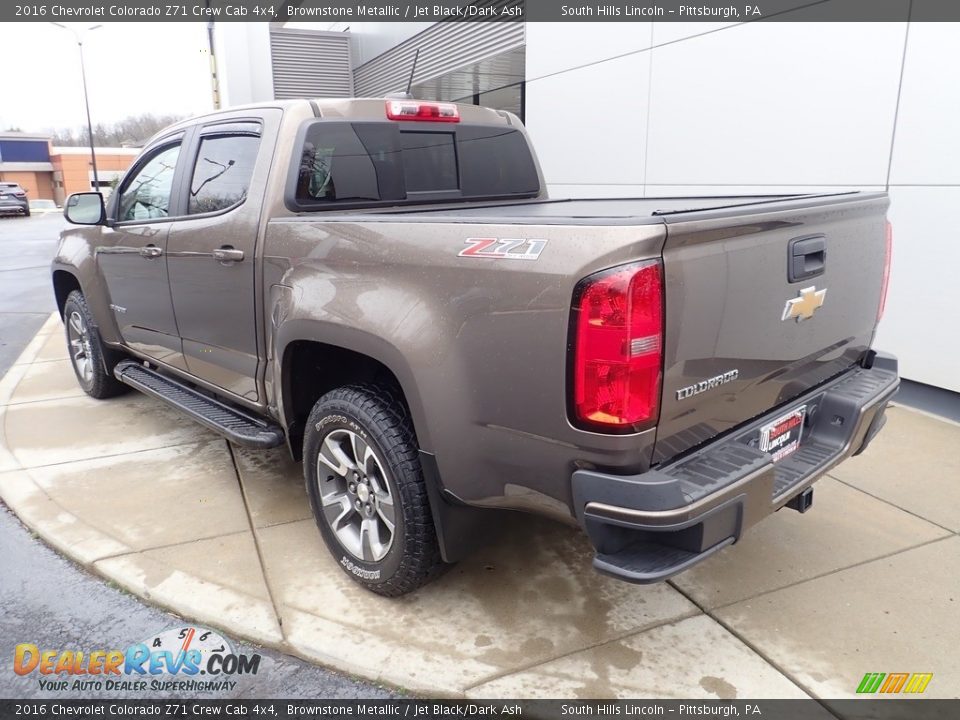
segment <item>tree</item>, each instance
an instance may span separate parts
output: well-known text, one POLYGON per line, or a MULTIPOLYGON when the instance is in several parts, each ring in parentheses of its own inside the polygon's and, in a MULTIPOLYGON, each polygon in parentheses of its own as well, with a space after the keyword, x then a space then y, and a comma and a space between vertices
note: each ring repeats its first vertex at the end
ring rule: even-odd
MULTIPOLYGON (((141 146, 152 136, 163 128, 180 120, 183 116, 171 115, 156 115, 147 113, 139 115, 130 116, 112 124, 97 123, 93 127, 93 144, 99 147, 141 146)), ((53 146, 85 146, 89 144, 88 129, 84 126, 70 128, 63 128, 52 131, 52 142, 53 146)))

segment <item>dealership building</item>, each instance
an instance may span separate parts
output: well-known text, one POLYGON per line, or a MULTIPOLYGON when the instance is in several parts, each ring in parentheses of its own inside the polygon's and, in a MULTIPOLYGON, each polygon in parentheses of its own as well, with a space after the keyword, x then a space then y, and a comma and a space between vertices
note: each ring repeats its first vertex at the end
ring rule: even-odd
POLYGON ((95 148, 98 186, 95 182, 90 147, 55 147, 50 145, 50 137, 46 135, 15 132, 0 133, 0 181, 15 182, 25 189, 29 199, 44 199, 53 200, 59 205, 72 193, 99 189, 108 194, 114 181, 122 175, 140 152, 138 148, 95 148))
POLYGON ((214 46, 223 105, 296 97, 380 96, 406 89, 416 51, 420 51, 411 89, 416 97, 480 104, 517 113, 529 127, 552 197, 696 196, 890 190, 894 238, 893 270, 887 308, 875 344, 899 355, 904 378, 960 393, 960 327, 951 298, 960 261, 960 232, 953 213, 960 205, 960 140, 954 119, 960 115, 960 87, 951 74, 960 64, 960 26, 951 23, 683 22, 443 23, 359 23, 216 23, 214 46))

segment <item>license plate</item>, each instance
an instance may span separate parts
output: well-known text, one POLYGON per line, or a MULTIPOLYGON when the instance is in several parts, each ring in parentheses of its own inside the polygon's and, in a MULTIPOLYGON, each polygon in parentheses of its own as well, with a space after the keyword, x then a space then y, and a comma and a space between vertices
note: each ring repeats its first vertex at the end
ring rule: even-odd
POLYGON ((772 422, 762 427, 760 431, 760 450, 772 454, 774 462, 780 461, 797 450, 799 446, 806 410, 806 406, 801 406, 778 418, 772 422))

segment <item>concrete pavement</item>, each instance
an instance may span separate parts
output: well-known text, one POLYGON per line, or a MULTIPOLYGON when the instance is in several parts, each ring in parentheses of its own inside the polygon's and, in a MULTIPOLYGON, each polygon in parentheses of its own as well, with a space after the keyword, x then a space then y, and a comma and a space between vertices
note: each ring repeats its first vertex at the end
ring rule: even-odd
POLYGON ((960 658, 953 647, 960 632, 960 552, 959 427, 901 407, 890 410, 888 426, 866 455, 850 460, 818 483, 814 508, 803 516, 786 510, 767 519, 736 545, 670 583, 639 588, 594 574, 587 540, 577 531, 519 514, 504 522, 501 539, 414 595, 392 601, 365 592, 344 576, 325 550, 309 512, 300 469, 280 451, 257 452, 236 448, 149 398, 135 394, 101 402, 83 396, 72 377, 58 318, 52 318, 0 383, 0 495, 27 525, 68 556, 139 596, 189 618, 358 676, 432 695, 479 697, 848 697, 866 672, 934 672, 926 697, 960 696, 960 658))
MULTIPOLYGON (((29 642, 44 648, 124 648, 135 642, 168 629, 187 625, 182 619, 144 603, 91 575, 31 536, 11 513, 0 504, 0 578, 0 604, 4 609, 0 624, 0 636, 3 640, 0 656, 0 697, 20 699, 81 698, 85 694, 71 689, 57 691, 40 687, 36 676, 18 677, 11 668, 14 643, 29 642)), ((258 674, 237 675, 230 679, 238 684, 228 696, 254 699, 317 697, 345 699, 391 698, 393 693, 326 670, 285 654, 233 641, 232 646, 237 653, 262 655, 258 674)), ((218 696, 209 692, 153 691, 157 697, 214 699, 218 696)), ((113 691, 103 695, 112 699, 143 697, 142 693, 113 691)))
MULTIPOLYGON (((0 643, 0 698, 79 698, 83 694, 72 690, 57 691, 41 687, 35 676, 17 677, 10 666, 16 642, 33 642, 44 648, 75 648, 122 647, 170 628, 183 627, 183 619, 149 606, 58 555, 20 523, 0 501, 0 643)), ((66 223, 60 215, 34 216, 30 218, 0 218, 0 377, 6 374, 55 307, 48 266, 55 248, 59 231, 66 223)), ((238 678, 232 697, 269 698, 323 697, 328 698, 374 698, 390 696, 384 689, 338 674, 285 654, 239 643, 227 636, 237 652, 262 654, 262 673, 238 678)), ((44 377, 35 377, 20 388, 28 393, 32 382, 38 391, 56 397, 67 388, 76 389, 72 376, 64 375, 59 386, 43 387, 44 377)), ((185 697, 184 692, 155 692, 160 697, 185 697)), ((136 693, 113 692, 110 697, 137 697, 136 693)), ((210 693, 195 693, 195 697, 210 697, 210 693)))

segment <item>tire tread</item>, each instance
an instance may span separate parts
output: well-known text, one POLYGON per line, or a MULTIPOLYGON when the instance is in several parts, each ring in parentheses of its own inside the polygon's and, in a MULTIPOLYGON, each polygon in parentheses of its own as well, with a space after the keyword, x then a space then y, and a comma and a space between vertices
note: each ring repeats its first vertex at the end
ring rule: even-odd
MULTIPOLYGON (((105 351, 93 316, 82 292, 74 289, 68 296, 64 304, 63 315, 65 336, 67 332, 71 304, 76 306, 82 316, 90 334, 92 356, 93 378, 90 388, 84 387, 78 375, 77 379, 83 390, 90 396, 97 399, 105 399, 126 393, 130 388, 116 379, 106 370, 104 361, 105 351)), ((68 340, 68 354, 70 349, 68 340)), ((73 362, 71 357, 71 366, 73 362)))
POLYGON ((308 421, 308 427, 314 426, 321 416, 331 411, 330 405, 341 403, 357 410, 368 416, 381 435, 378 439, 387 455, 396 490, 401 496, 398 508, 402 513, 405 530, 405 546, 399 569, 388 579, 381 582, 369 581, 350 575, 352 579, 380 595, 395 597, 412 592, 438 577, 447 567, 441 556, 427 490, 419 458, 418 445, 411 418, 405 402, 397 389, 387 385, 363 383, 344 386, 325 394, 313 408, 308 421))

